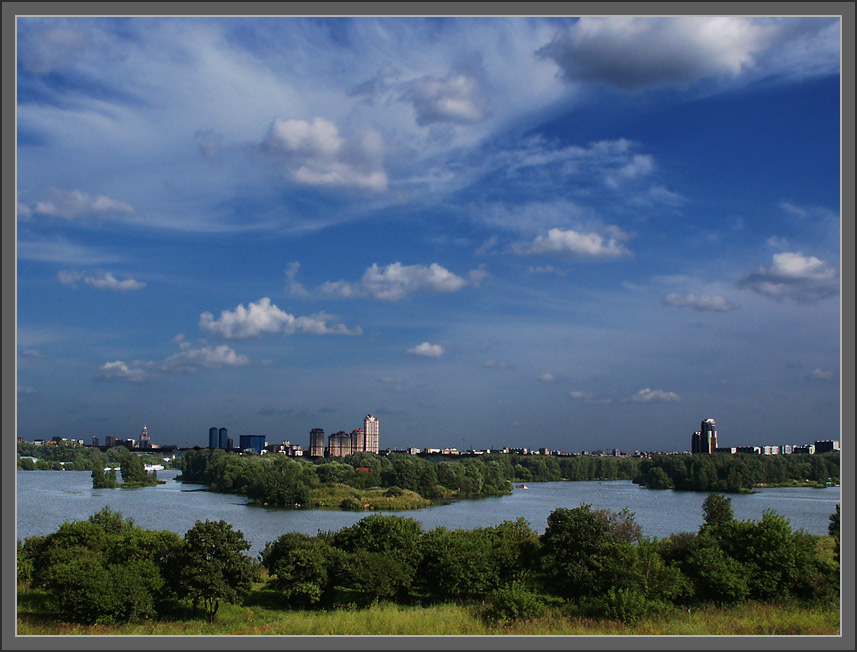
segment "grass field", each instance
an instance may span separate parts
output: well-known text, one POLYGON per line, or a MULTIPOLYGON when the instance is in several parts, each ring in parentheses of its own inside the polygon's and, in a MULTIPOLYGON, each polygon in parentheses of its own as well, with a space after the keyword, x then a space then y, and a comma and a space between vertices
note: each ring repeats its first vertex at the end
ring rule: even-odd
POLYGON ((715 608, 687 611, 681 610, 632 625, 608 621, 598 621, 569 615, 560 607, 553 607, 537 620, 506 625, 488 623, 480 615, 481 607, 446 604, 427 607, 411 607, 392 604, 377 604, 363 610, 349 609, 316 612, 283 610, 272 606, 264 591, 253 591, 245 605, 221 605, 216 623, 211 624, 202 619, 176 619, 110 626, 84 626, 58 622, 41 613, 43 594, 36 591, 21 591, 18 597, 17 635, 272 635, 404 635, 423 636, 476 635, 763 635, 838 635, 840 631, 840 612, 836 606, 825 608, 753 604, 721 609, 715 608))

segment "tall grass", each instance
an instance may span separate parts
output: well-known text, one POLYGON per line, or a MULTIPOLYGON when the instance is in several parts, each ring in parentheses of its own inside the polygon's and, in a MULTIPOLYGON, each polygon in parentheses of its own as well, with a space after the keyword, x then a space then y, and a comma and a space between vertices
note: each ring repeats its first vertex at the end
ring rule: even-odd
POLYGON ((442 636, 449 635, 539 635, 579 636, 674 635, 839 635, 839 613, 837 605, 815 608, 797 605, 748 604, 730 608, 710 608, 688 612, 679 609, 669 614, 631 625, 571 616, 559 606, 553 606, 541 617, 530 622, 517 622, 507 625, 489 623, 481 617, 482 607, 447 604, 424 607, 378 604, 365 609, 342 609, 314 612, 279 609, 262 599, 254 601, 252 606, 221 605, 216 623, 209 623, 202 619, 165 620, 109 626, 85 626, 58 622, 45 615, 42 607, 44 595, 36 591, 19 592, 17 634, 22 635, 287 635, 295 636, 376 635, 442 636))

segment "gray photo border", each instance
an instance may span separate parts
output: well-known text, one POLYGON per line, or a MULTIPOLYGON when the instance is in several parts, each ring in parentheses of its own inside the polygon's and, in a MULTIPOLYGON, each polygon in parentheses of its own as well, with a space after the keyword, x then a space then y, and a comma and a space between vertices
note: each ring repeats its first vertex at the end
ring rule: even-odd
POLYGON ((841 288, 841 357, 840 434, 843 468, 843 508, 842 614, 854 614, 854 437, 843 437, 843 424, 855 423, 855 287, 855 203, 853 179, 855 175, 854 30, 854 2, 527 2, 369 2, 355 3, 333 2, 132 2, 108 3, 8 2, 2 4, 2 131, 3 137, 2 264, 2 398, 3 416, 2 533, 2 649, 224 649, 448 649, 684 649, 691 646, 698 649, 855 649, 855 628, 853 618, 843 618, 840 637, 722 637, 498 636, 331 636, 295 637, 117 636, 16 636, 15 522, 16 490, 16 294, 15 53, 17 15, 241 16, 246 15, 414 16, 613 15, 829 15, 842 17, 841 84, 842 91, 841 288))

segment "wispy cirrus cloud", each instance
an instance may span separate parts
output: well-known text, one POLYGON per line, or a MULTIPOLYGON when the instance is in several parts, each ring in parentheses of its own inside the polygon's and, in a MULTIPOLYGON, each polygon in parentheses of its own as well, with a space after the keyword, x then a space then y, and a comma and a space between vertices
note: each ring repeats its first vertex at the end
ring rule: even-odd
POLYGON ((55 188, 51 188, 46 191, 44 198, 29 204, 20 202, 17 207, 19 219, 28 219, 35 215, 60 218, 68 220, 115 218, 133 214, 136 210, 129 204, 109 197, 105 195, 92 195, 79 190, 66 191, 55 188))
POLYGON ((737 307, 722 296, 700 295, 691 294, 685 295, 677 293, 671 293, 661 301, 666 306, 689 308, 700 311, 723 312, 734 310, 737 307))
POLYGON ((75 288, 78 282, 82 282, 97 289, 119 291, 131 291, 144 288, 147 285, 143 282, 132 279, 119 280, 110 272, 99 272, 93 275, 86 272, 65 270, 58 272, 57 277, 61 283, 75 288))

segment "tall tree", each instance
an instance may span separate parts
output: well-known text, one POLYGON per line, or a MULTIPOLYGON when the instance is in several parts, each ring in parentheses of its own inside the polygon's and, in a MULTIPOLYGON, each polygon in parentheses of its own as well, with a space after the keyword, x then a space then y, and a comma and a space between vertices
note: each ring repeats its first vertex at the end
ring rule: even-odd
POLYGON ((232 525, 222 520, 198 522, 185 533, 183 545, 168 561, 174 581, 174 589, 179 595, 183 595, 195 606, 202 604, 209 622, 214 622, 221 602, 235 603, 248 593, 256 571, 252 560, 242 552, 250 547, 242 532, 234 530, 232 525))

